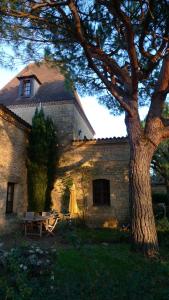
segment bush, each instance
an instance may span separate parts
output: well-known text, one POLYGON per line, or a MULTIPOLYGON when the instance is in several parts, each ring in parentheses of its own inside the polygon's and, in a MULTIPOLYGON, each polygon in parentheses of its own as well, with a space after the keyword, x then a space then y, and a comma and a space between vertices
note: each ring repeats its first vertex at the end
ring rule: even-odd
POLYGON ((159 220, 156 220, 156 225, 158 236, 159 244, 168 248, 169 246, 169 222, 167 218, 166 217, 159 220))
POLYGON ((75 245, 75 239, 77 244, 85 245, 86 244, 100 244, 107 243, 105 244, 120 243, 128 243, 129 241, 129 232, 125 232, 122 230, 105 228, 93 229, 82 226, 75 226, 75 224, 70 225, 66 227, 64 223, 60 222, 58 229, 58 233, 61 237, 62 238, 62 242, 75 245))
POLYGON ((45 195, 47 187, 48 180, 47 175, 47 168, 43 167, 45 166, 40 166, 35 163, 31 162, 33 163, 29 163, 28 172, 28 196, 29 194, 28 210, 33 211, 39 212, 40 211, 44 211, 46 199, 45 195))
POLYGON ((169 222, 167 218, 165 217, 161 219, 156 221, 156 225, 157 231, 162 232, 167 232, 165 231, 169 232, 169 222))
POLYGON ((167 206, 167 201, 168 203, 167 198, 167 194, 161 193, 153 193, 152 196, 152 200, 154 204, 163 203, 165 203, 167 206))
MULTIPOLYGON (((101 245, 85 245, 85 247, 79 247, 77 240, 77 232, 71 234, 71 242, 77 247, 42 249, 37 246, 21 247, 14 248, 7 252, 0 249, 0 299, 5 300, 39 300, 41 299, 54 300, 66 299, 81 300, 91 299, 104 300, 116 299, 121 300, 151 300, 168 299, 169 291, 169 263, 168 248, 165 248, 165 259, 150 260, 130 251, 129 245, 125 244, 101 245)), ((101 239, 107 231, 107 239, 111 232, 118 234, 118 232, 113 230, 101 230, 102 235, 101 239)), ((88 233, 92 234, 99 235, 99 230, 89 230, 88 233)))
POLYGON ((153 208, 155 219, 158 220, 162 219, 166 217, 166 207, 164 203, 163 202, 161 206, 160 203, 158 204, 153 205, 153 208))
POLYGON ((40 299, 40 294, 38 298, 31 297, 35 293, 37 286, 39 290, 39 288, 44 281, 49 284, 50 280, 53 275, 52 269, 53 265, 52 261, 55 257, 55 249, 50 250, 52 251, 43 250, 37 246, 33 246, 29 247, 19 247, 13 248, 9 251, 2 250, 0 253, 0 299, 21 300, 36 299, 40 299))

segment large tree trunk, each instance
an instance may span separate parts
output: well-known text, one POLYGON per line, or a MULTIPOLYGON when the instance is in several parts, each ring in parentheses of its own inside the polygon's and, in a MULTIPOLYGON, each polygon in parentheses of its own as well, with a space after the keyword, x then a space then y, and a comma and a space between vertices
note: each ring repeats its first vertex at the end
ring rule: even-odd
MULTIPOLYGON (((131 224, 131 230, 132 244, 134 249, 143 253, 149 256, 154 256, 158 254, 159 249, 153 210, 152 201, 151 185, 150 176, 150 165, 153 154, 156 148, 156 146, 153 139, 151 140, 145 136, 145 134, 141 128, 137 116, 136 119, 131 121, 129 118, 126 118, 126 123, 128 131, 130 150, 129 182, 129 198, 130 202, 131 224)), ((155 142, 157 143, 157 139, 155 142)))
POLYGON ((151 189, 150 174, 150 164, 152 156, 153 151, 152 146, 144 141, 137 144, 133 144, 131 148, 130 167, 130 197, 131 219, 131 230, 133 245, 135 249, 140 251, 150 256, 155 256, 158 252, 158 243, 155 224, 152 203, 151 189))

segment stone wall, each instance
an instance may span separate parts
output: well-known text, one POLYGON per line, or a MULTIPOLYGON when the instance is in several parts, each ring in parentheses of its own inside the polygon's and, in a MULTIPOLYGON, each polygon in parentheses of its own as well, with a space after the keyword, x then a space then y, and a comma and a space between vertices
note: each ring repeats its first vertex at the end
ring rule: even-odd
MULTIPOLYGON (((54 121, 59 126, 60 134, 67 139, 69 143, 60 143, 60 152, 61 154, 56 172, 57 177, 52 194, 53 205, 56 210, 61 211, 63 207, 63 199, 68 182, 74 183, 75 187, 76 197, 81 216, 84 215, 88 223, 95 226, 102 225, 108 220, 114 218, 118 219, 120 223, 128 221, 129 212, 128 193, 128 173, 129 147, 126 138, 118 138, 94 140, 77 140, 70 144, 70 139, 77 136, 78 130, 81 129, 84 135, 93 134, 92 130, 86 123, 78 109, 74 105, 70 103, 66 103, 49 105, 44 106, 45 115, 50 115, 54 121), (110 183, 110 206, 93 206, 93 179, 107 179, 110 183)), ((1 227, 7 219, 6 212, 6 204, 7 182, 15 182, 14 213, 21 214, 26 210, 27 206, 26 171, 26 142, 27 130, 16 120, 15 116, 8 118, 0 118, 0 189, 1 227)), ((19 106, 13 110, 28 121, 34 113, 35 107, 30 106, 23 107, 19 106)))
POLYGON ((65 149, 64 153, 60 159, 57 174, 58 174, 52 194, 53 203, 55 208, 60 211, 62 207, 63 196, 67 181, 72 180, 76 188, 76 197, 79 208, 82 214, 84 213, 87 220, 91 225, 103 225, 108 219, 117 218, 120 223, 127 222, 129 215, 128 190, 128 174, 129 146, 125 138, 118 139, 114 138, 114 139, 79 141, 73 142, 72 146, 65 149), (110 182, 110 206, 93 206, 93 186, 92 182, 96 179, 108 179, 110 182))
POLYGON ((17 217, 13 217, 17 215, 23 214, 27 207, 27 203, 26 170, 26 145, 28 129, 22 124, 18 121, 12 116, 5 111, 5 113, 0 107, 0 232, 5 229, 5 231, 11 229, 8 224, 12 222, 17 217), (8 215, 6 213, 7 183, 14 183, 14 192, 13 213, 8 215))
MULTIPOLYGON (((83 136, 86 135, 88 139, 93 137, 93 132, 90 125, 84 119, 79 112, 73 101, 68 101, 58 101, 53 102, 43 103, 43 108, 45 115, 51 117, 53 121, 56 126, 58 137, 62 144, 66 144, 71 142, 74 139, 79 137, 79 130, 83 131, 83 136)), ((34 115, 36 107, 40 109, 40 103, 36 103, 38 104, 22 105, 13 106, 15 105, 8 106, 12 111, 23 119, 30 124, 32 123, 32 118, 34 115)))
POLYGON ((79 111, 77 107, 75 106, 74 105, 73 114, 73 140, 75 140, 82 139, 82 140, 86 137, 88 139, 92 139, 94 134, 94 132, 89 123, 88 124, 88 120, 84 120, 85 117, 85 115, 83 119, 82 116, 79 111))

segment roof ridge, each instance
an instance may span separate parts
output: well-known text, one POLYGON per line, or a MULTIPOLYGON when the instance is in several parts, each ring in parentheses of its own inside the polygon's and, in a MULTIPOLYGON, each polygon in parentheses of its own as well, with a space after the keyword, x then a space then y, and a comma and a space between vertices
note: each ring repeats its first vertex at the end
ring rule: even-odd
POLYGON ((86 138, 82 139, 78 139, 71 141, 74 142, 98 142, 96 141, 100 142, 98 141, 102 142, 101 141, 105 142, 110 141, 128 141, 128 136, 123 136, 121 137, 112 137, 100 138, 88 139, 86 138))

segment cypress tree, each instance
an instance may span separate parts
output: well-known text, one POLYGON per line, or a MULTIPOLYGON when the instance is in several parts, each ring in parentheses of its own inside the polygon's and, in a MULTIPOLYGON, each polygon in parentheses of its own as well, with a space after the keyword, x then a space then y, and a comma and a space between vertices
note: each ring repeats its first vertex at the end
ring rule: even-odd
POLYGON ((50 210, 52 203, 51 195, 51 191, 52 191, 55 178, 56 169, 57 165, 58 157, 58 152, 56 146, 58 143, 57 137, 56 134, 55 127, 51 119, 48 117, 46 120, 46 137, 48 148, 48 152, 47 171, 47 186, 45 200, 45 210, 50 210))
POLYGON ((35 114, 32 120, 32 129, 29 137, 28 154, 28 161, 27 165, 28 171, 28 210, 39 211, 49 210, 51 206, 51 192, 55 176, 56 164, 56 135, 54 125, 51 119, 48 118, 46 119, 42 108, 39 112, 36 108, 35 114))

